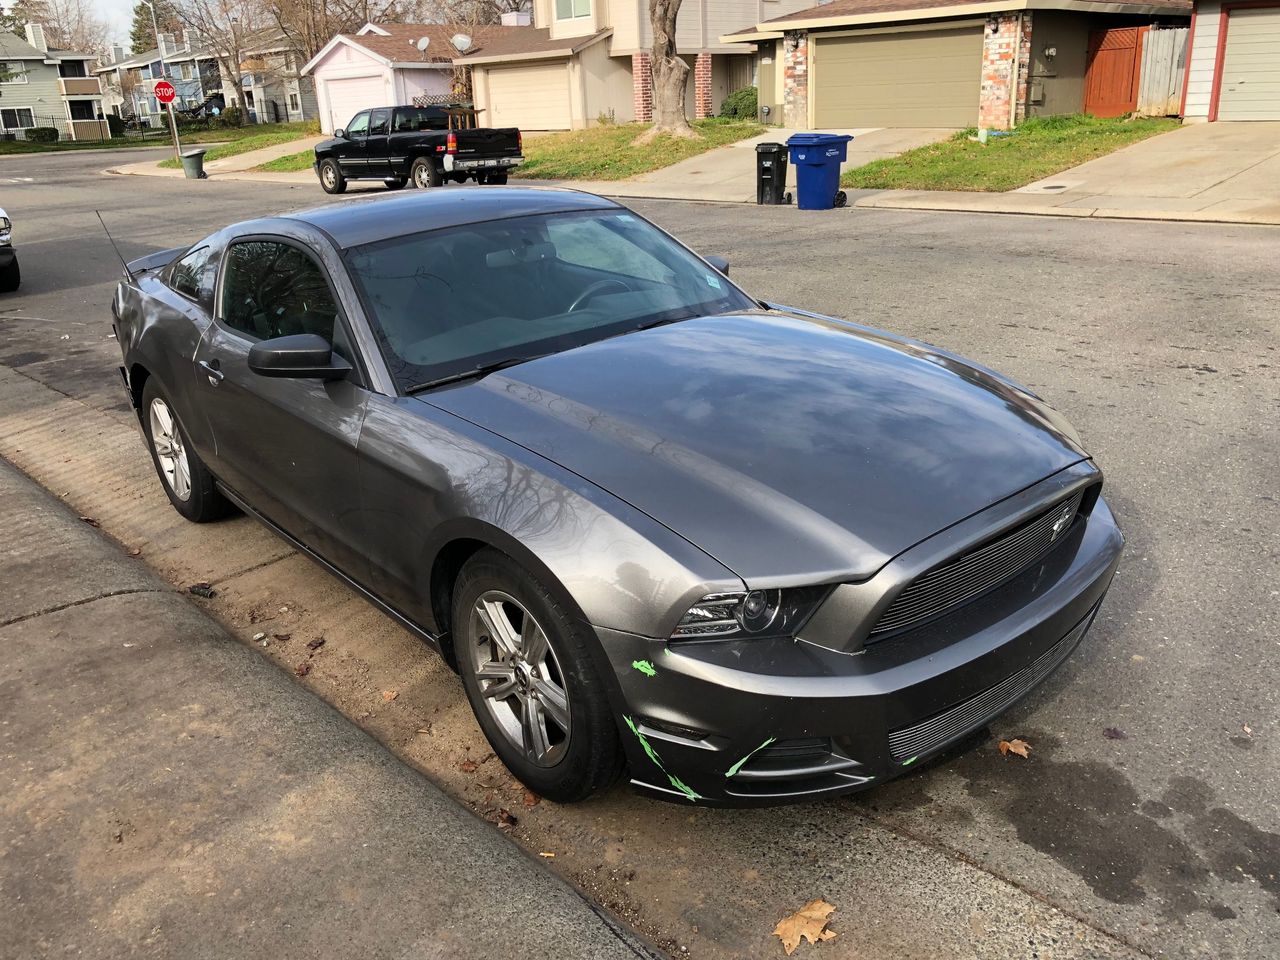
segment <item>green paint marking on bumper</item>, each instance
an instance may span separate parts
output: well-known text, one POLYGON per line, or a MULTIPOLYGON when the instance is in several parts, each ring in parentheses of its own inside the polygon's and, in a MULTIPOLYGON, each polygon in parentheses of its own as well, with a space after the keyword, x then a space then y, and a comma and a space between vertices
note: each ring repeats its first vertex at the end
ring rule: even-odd
POLYGON ((667 777, 672 786, 693 802, 704 798, 678 778, 667 771, 659 756, 644 734, 639 731, 638 727, 631 717, 624 715, 623 719, 627 726, 640 742, 647 756, 667 777))
POLYGON ((734 776, 747 761, 758 752, 774 742, 776 738, 769 737, 757 747, 752 750, 731 766, 725 774, 726 779, 734 776))
POLYGON ((901 766, 905 767, 910 765, 916 762, 919 758, 918 756, 914 756, 902 762, 901 766))
POLYGON ((631 663, 632 668, 649 677, 655 676, 657 671, 651 662, 647 660, 636 660, 631 663))

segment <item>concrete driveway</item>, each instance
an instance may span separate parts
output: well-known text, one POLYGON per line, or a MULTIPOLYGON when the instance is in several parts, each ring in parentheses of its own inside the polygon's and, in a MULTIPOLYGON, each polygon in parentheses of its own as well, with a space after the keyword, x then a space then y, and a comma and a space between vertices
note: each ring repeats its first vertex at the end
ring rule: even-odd
POLYGON ((1270 223, 1280 218, 1280 122, 1220 123, 1188 125, 1165 135, 1158 136, 1014 191, 1020 194, 1057 195, 1061 206, 1116 210, 1160 210, 1174 212, 1250 214, 1266 216, 1270 223))
MULTIPOLYGON (((584 190, 620 197, 748 202, 756 201, 755 146, 763 142, 785 142, 797 130, 782 128, 773 128, 758 136, 716 149, 665 168, 624 181, 602 182, 593 181, 575 182, 571 185, 584 190)), ((948 128, 855 128, 820 132, 852 135, 845 170, 876 160, 895 156, 908 150, 944 139, 955 132, 948 128)), ((788 168, 788 188, 794 190, 795 179, 794 168, 788 168)))

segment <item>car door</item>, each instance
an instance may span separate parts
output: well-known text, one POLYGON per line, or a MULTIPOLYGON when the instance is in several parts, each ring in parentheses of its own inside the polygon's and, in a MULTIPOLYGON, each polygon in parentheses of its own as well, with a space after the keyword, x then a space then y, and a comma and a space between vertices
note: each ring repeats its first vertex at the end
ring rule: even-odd
POLYGON ((332 283, 318 259, 299 242, 277 236, 249 236, 232 241, 224 254, 214 319, 198 345, 195 356, 199 405, 206 415, 214 443, 213 471, 256 511, 353 577, 364 579, 363 549, 357 538, 357 445, 370 394, 332 283), (265 377, 248 369, 248 353, 254 342, 302 332, 323 335, 355 369, 350 379, 336 381, 265 377))
POLYGON ((376 109, 371 111, 368 132, 365 140, 366 168, 370 177, 390 176, 389 153, 389 142, 391 109, 376 109))
POLYGON ((362 111, 352 118, 350 124, 345 130, 343 141, 337 148, 337 160, 344 176, 354 178, 365 176, 368 162, 367 147, 367 138, 369 127, 370 111, 362 111))

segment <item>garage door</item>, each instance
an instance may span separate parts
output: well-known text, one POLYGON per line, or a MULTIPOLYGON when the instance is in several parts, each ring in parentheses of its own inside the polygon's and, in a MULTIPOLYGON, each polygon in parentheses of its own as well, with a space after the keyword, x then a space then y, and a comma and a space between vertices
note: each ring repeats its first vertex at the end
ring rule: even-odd
POLYGON ((569 83, 567 61, 554 63, 488 70, 488 123, 495 127, 518 127, 529 130, 545 130, 566 129, 570 128, 569 83))
POLYGON ((330 117, 330 130, 345 128, 354 115, 360 111, 374 107, 388 106, 385 80, 380 76, 347 78, 324 81, 328 97, 330 117))
POLYGON ((1218 120, 1280 120, 1280 8, 1234 9, 1229 14, 1217 116, 1218 120))
POLYGON ((981 27, 958 29, 826 38, 817 37, 812 77, 815 88, 814 125, 819 128, 886 127, 967 127, 978 123, 983 40, 981 27))

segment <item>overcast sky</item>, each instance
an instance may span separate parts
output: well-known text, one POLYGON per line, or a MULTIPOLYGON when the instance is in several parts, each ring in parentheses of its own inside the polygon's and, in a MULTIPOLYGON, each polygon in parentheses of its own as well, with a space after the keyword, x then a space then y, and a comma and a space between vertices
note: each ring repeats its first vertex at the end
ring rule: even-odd
POLYGON ((132 19, 132 9, 136 0, 91 0, 98 16, 105 20, 109 24, 111 41, 116 44, 120 44, 128 48, 129 44, 128 38, 132 19))

